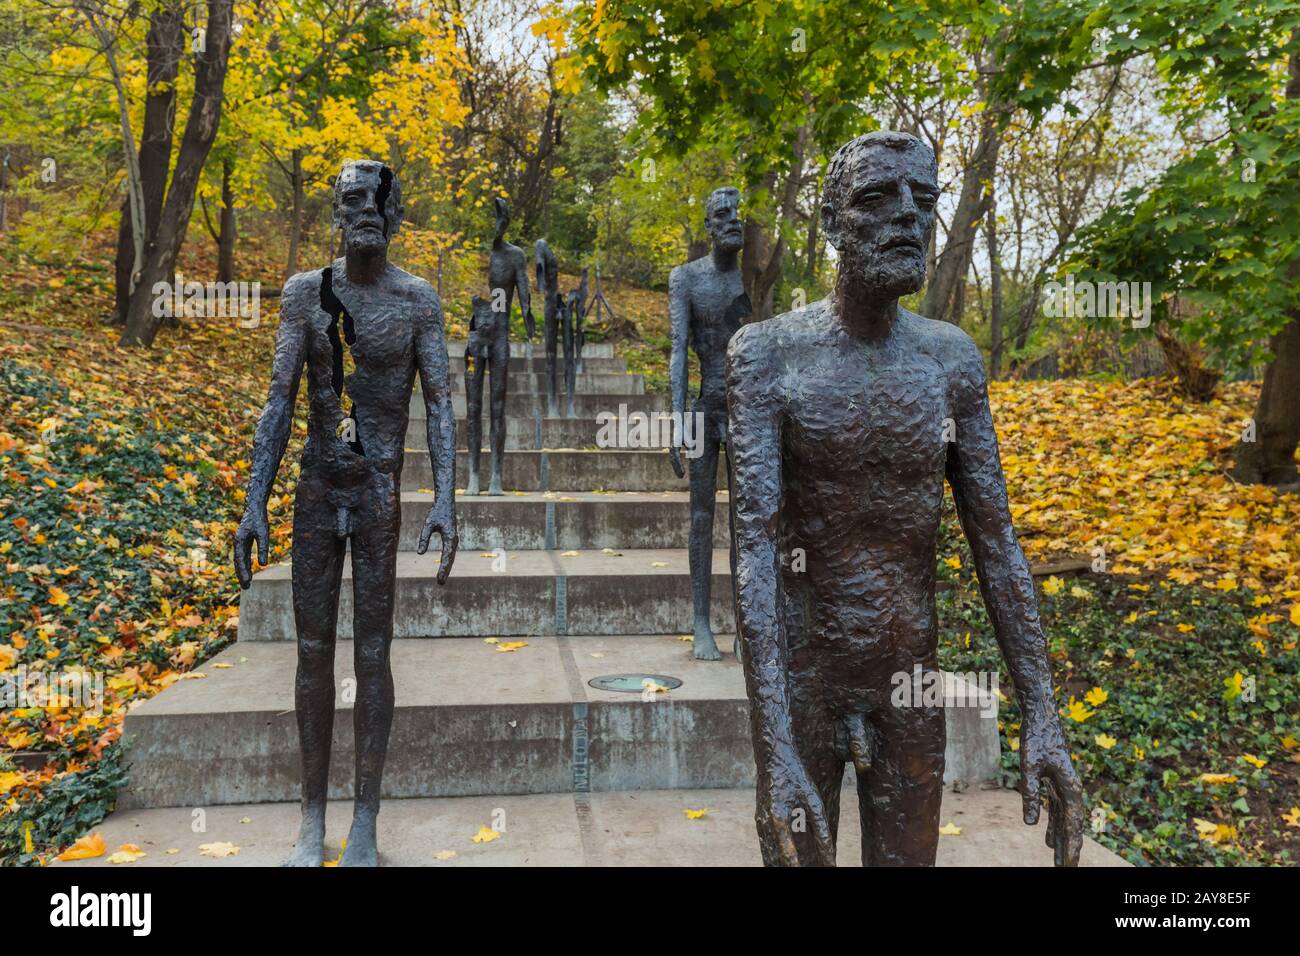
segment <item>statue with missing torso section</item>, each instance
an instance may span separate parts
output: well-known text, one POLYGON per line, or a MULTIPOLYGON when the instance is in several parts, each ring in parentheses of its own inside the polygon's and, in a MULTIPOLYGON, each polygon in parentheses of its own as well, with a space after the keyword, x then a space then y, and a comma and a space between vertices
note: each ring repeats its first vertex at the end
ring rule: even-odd
POLYGON ((255 541, 262 564, 268 559, 267 501, 289 437, 300 379, 306 368, 309 400, 308 429, 294 505, 292 552, 292 590, 298 654, 295 701, 302 760, 302 824, 296 848, 287 865, 320 866, 324 855, 325 814, 335 702, 334 657, 337 612, 346 550, 351 542, 354 660, 357 687, 353 713, 356 778, 354 814, 342 866, 378 864, 376 824, 395 696, 390 660, 401 509, 400 486, 410 395, 418 374, 426 404, 428 445, 433 466, 435 498, 420 535, 419 552, 424 553, 434 532, 440 535, 442 550, 437 582, 444 584, 458 549, 454 505, 454 423, 440 301, 430 284, 388 263, 387 249, 403 215, 399 184, 389 167, 374 161, 346 163, 334 184, 333 224, 343 232, 345 256, 322 270, 294 275, 284 287, 269 397, 256 429, 245 513, 234 539, 234 564, 241 588, 251 584, 250 551, 255 541), (345 375, 344 349, 349 351, 356 370, 345 375))

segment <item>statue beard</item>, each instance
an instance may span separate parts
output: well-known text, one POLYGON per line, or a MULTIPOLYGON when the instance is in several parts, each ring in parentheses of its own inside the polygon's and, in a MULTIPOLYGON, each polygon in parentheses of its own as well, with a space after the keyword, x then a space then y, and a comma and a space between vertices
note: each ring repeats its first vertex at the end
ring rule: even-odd
POLYGON ((744 240, 743 231, 737 234, 723 234, 713 237, 713 245, 716 250, 723 253, 731 253, 736 252, 742 249, 744 240))
POLYGON ((896 247, 888 250, 874 249, 856 254, 842 256, 842 268, 851 282, 867 290, 874 296, 885 298, 897 298, 917 292, 924 286, 926 277, 926 262, 924 253, 913 249, 896 247))
POLYGON ((364 254, 373 254, 385 251, 388 245, 388 238, 381 229, 355 228, 346 233, 346 247, 348 251, 364 254))

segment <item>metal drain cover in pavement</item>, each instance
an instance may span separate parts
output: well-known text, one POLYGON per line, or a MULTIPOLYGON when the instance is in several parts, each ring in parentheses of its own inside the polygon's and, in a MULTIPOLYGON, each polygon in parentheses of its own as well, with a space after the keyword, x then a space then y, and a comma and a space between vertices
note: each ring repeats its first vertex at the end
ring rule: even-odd
POLYGON ((645 688, 645 681, 652 680, 658 685, 671 690, 682 686, 682 681, 674 677, 663 675, 632 673, 600 676, 589 681, 589 685, 599 690, 630 693, 641 693, 645 688))

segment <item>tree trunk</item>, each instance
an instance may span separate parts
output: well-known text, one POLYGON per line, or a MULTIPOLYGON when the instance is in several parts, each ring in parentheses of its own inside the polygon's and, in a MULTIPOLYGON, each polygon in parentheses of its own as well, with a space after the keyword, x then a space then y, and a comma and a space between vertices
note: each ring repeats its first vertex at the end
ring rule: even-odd
POLYGON ((194 93, 178 157, 153 239, 148 246, 144 269, 130 301, 125 329, 118 344, 151 346, 161 322, 152 314, 153 286, 171 276, 192 213, 199 177, 219 127, 230 45, 233 0, 208 0, 204 51, 196 53, 194 93))
POLYGON ((286 280, 298 272, 298 263, 301 238, 304 200, 304 191, 301 150, 296 148, 292 151, 291 164, 291 174, 292 200, 289 249, 285 272, 286 280))
MULTIPOLYGON (((1300 440, 1300 312, 1292 312, 1290 322, 1270 339, 1274 358, 1267 367, 1254 415, 1254 441, 1242 441, 1237 447, 1233 474, 1240 481, 1273 485, 1292 485, 1298 480, 1295 455, 1300 440)), ((1300 279, 1300 262, 1287 270, 1292 283, 1300 279)))
MULTIPOLYGON (((1256 442, 1241 442, 1236 453, 1235 475, 1239 480, 1272 485, 1290 485, 1297 481, 1295 453, 1300 440, 1300 310, 1292 310, 1288 324, 1272 337, 1271 346, 1274 358, 1266 370, 1254 417, 1256 442)), ((1291 101, 1300 100, 1300 36, 1293 30, 1286 98, 1291 101)), ((1300 259, 1293 261, 1287 271, 1288 279, 1293 287, 1300 279, 1300 259)))
MULTIPOLYGON (((165 196, 172 145, 176 98, 176 81, 183 52, 183 26, 181 9, 173 6, 156 8, 151 15, 146 41, 147 91, 139 154, 139 168, 143 198, 146 246, 152 241, 165 196)), ((128 196, 122 207, 115 260, 115 311, 111 318, 112 324, 123 325, 128 310, 135 255, 134 234, 128 196)))
POLYGON ((218 241, 218 259, 217 282, 232 282, 234 278, 234 254, 237 235, 237 226, 232 183, 233 161, 225 157, 222 166, 222 205, 220 217, 218 241))
POLYGON ((1001 375, 1003 348, 1003 329, 1004 323, 1002 285, 1002 273, 997 228, 996 195, 991 198, 986 218, 986 237, 989 253, 990 277, 990 379, 998 379, 1001 375))
POLYGON ((1153 331, 1168 366, 1178 376, 1180 392, 1194 401, 1205 402, 1211 400, 1222 376, 1220 371, 1207 367, 1203 361, 1203 351, 1198 344, 1184 342, 1167 323, 1161 322, 1154 325, 1153 331))
POLYGON ((958 324, 961 318, 958 293, 969 271, 976 233, 990 205, 1001 137, 1001 131, 996 111, 990 104, 984 111, 976 148, 964 172, 959 199, 943 251, 939 255, 921 307, 922 314, 930 318, 958 324))

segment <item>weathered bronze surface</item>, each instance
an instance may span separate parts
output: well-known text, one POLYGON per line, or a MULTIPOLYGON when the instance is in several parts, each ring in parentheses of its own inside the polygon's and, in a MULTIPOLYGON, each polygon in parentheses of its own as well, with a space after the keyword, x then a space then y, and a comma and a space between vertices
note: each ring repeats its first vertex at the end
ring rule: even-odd
POLYGON ((480 460, 482 440, 483 375, 491 374, 489 422, 490 472, 488 495, 502 495, 503 456, 506 442, 506 404, 510 352, 509 321, 512 304, 517 293, 524 316, 527 336, 530 342, 535 332, 535 321, 531 308, 526 255, 521 248, 505 241, 504 234, 510 222, 508 205, 503 198, 494 201, 496 228, 488 266, 489 300, 474 296, 465 359, 468 471, 466 495, 480 494, 480 460))
MULTIPOLYGON (((715 508, 719 452, 727 440, 727 406, 724 363, 728 342, 752 312, 739 267, 739 254, 743 244, 743 227, 738 213, 739 193, 733 186, 713 190, 705 205, 705 227, 712 241, 712 253, 672 269, 669 280, 669 305, 671 330, 670 383, 675 420, 684 424, 680 439, 691 439, 693 456, 689 464, 690 500, 689 567, 692 581, 694 656, 704 661, 721 659, 709 621, 715 508), (688 348, 697 353, 702 383, 699 394, 688 410, 688 348)), ((678 478, 685 476, 677 441, 670 450, 670 462, 678 478)), ((733 537, 731 560, 734 580, 736 556, 733 537)), ((731 462, 727 455, 727 473, 730 478, 731 462)))
POLYGON ((544 302, 544 334, 546 354, 547 415, 554 418, 560 416, 558 389, 558 351, 561 340, 563 345, 565 387, 567 395, 565 414, 569 419, 575 417, 576 356, 574 350, 574 330, 569 311, 569 304, 559 287, 558 263, 545 238, 535 241, 536 284, 544 302))
POLYGON ((361 160, 345 164, 334 186, 334 226, 343 230, 345 256, 323 270, 297 274, 285 284, 269 396, 256 430, 245 513, 234 538, 234 565, 241 588, 251 584, 250 551, 255 541, 262 564, 268 560, 267 500, 288 441, 302 371, 307 370, 309 415, 294 508, 292 551, 292 589, 298 653, 295 700, 302 758, 302 825, 290 866, 319 866, 323 859, 326 795, 335 704, 334 657, 337 612, 345 551, 350 540, 354 602, 356 795, 353 819, 342 866, 377 865, 376 822, 394 700, 390 658, 399 530, 401 473, 411 391, 418 372, 426 405, 428 437, 436 494, 420 535, 419 552, 424 554, 433 533, 441 535, 442 550, 437 582, 444 584, 458 548, 454 504, 454 424, 440 301, 431 285, 387 262, 388 243, 401 225, 402 207, 398 182, 387 165, 361 160), (355 372, 345 375, 345 346, 355 364, 355 372))
POLYGON ((1076 865, 1083 837, 1081 789, 1058 718, 1033 580, 1012 526, 980 352, 956 325, 932 321, 899 307, 898 298, 922 288, 938 192, 933 152, 911 136, 881 132, 856 138, 835 153, 825 177, 822 218, 828 240, 840 255, 837 283, 830 297, 799 310, 742 328, 731 341, 726 360, 738 568, 737 629, 743 648, 758 779, 756 820, 764 861, 771 866, 833 864, 841 781, 846 762, 856 767, 865 865, 933 864, 937 847, 945 738, 943 707, 895 706, 890 699, 898 675, 937 669, 936 549, 946 477, 975 560, 978 581, 1021 707, 1021 784, 1026 824, 1037 822, 1041 797, 1049 804, 1047 839, 1059 865, 1076 865))

